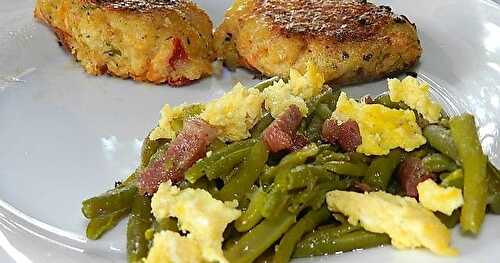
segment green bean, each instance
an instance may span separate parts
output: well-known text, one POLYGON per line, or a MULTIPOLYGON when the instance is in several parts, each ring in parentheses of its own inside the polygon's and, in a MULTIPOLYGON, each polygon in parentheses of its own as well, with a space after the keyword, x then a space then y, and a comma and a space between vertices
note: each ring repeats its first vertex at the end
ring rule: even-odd
POLYGON ((236 244, 241 237, 245 234, 238 231, 237 231, 233 224, 229 224, 226 228, 223 233, 223 238, 224 242, 223 246, 223 250, 227 250, 228 249, 232 246, 236 245, 236 244))
POLYGON ((217 152, 223 149, 226 145, 223 141, 217 138, 210 143, 208 147, 208 151, 206 152, 217 152))
POLYGON ((309 110, 309 112, 314 112, 319 104, 327 104, 331 111, 335 110, 337 101, 339 96, 340 96, 340 90, 333 91, 331 88, 325 85, 324 89, 325 91, 320 94, 309 99, 306 103, 309 110))
POLYGON ((440 152, 455 160, 459 161, 460 159, 458 153, 457 148, 451 134, 450 130, 445 128, 438 125, 429 125, 423 130, 423 134, 426 138, 429 144, 434 148, 440 152))
POLYGON ((313 142, 317 142, 321 139, 322 127, 325 120, 321 118, 321 117, 317 115, 313 115, 308 123, 305 128, 305 134, 309 141, 313 142))
POLYGON ((315 114, 321 118, 323 120, 325 120, 331 117, 332 111, 327 104, 321 103, 320 102, 315 110, 315 114))
POLYGON ((287 203, 291 196, 288 191, 306 187, 307 189, 297 194, 292 203, 292 210, 296 210, 300 208, 316 194, 312 192, 316 182, 319 177, 331 176, 331 174, 327 171, 318 166, 308 165, 300 165, 293 168, 285 170, 280 170, 275 179, 271 187, 271 191, 262 211, 263 216, 266 217, 276 214, 277 211, 286 207, 287 203))
POLYGON ((493 168, 488 167, 487 171, 488 181, 488 193, 491 194, 497 193, 500 192, 500 178, 496 177, 494 168, 492 167, 493 168))
POLYGON ((182 190, 189 188, 198 189, 208 190, 209 186, 209 182, 208 178, 200 178, 200 179, 193 183, 191 183, 185 180, 183 180, 177 183, 177 186, 182 190))
POLYGON ((330 144, 320 144, 318 145, 319 151, 319 153, 328 152, 333 151, 334 152, 338 151, 339 148, 334 145, 330 144))
POLYGON ((330 176, 331 173, 319 166, 313 165, 300 165, 290 169, 286 185, 286 190, 293 190, 313 186, 318 178, 318 177, 323 176, 330 176))
POLYGON ((149 138, 149 134, 144 138, 143 143, 141 149, 141 160, 140 165, 141 167, 145 167, 148 165, 149 161, 151 158, 157 151, 160 146, 166 143, 166 141, 161 139, 157 140, 150 140, 149 138))
POLYGON ((178 222, 176 218, 169 217, 157 220, 153 220, 153 226, 146 230, 144 235, 145 235, 146 240, 150 241, 154 239, 154 234, 163 231, 170 231, 177 232, 179 231, 178 226, 178 222))
POLYGON ((437 172, 452 171, 457 169, 458 167, 454 161, 448 157, 442 154, 438 153, 434 153, 423 158, 422 160, 424 167, 425 167, 432 172, 437 172))
POLYGON ((402 160, 410 158, 416 158, 421 159, 428 155, 433 153, 434 151, 431 146, 425 145, 423 146, 410 152, 403 152, 401 158, 402 160))
POLYGON ((229 154, 241 149, 248 148, 256 142, 256 140, 250 139, 251 140, 246 140, 233 143, 215 152, 199 161, 186 171, 185 176, 186 180, 193 183, 204 175, 206 172, 207 167, 214 164, 216 160, 219 160, 229 154))
POLYGON ((135 185, 137 184, 138 172, 137 170, 135 171, 121 183, 119 187, 123 187, 129 185, 135 185))
POLYGON ((169 217, 165 217, 167 218, 164 218, 154 221, 153 228, 154 228, 154 232, 159 232, 168 230, 169 231, 179 232, 178 225, 178 220, 175 218, 169 217))
POLYGON ((126 185, 108 191, 100 195, 83 201, 82 204, 82 212, 85 217, 90 219, 98 217, 98 216, 107 215, 118 210, 129 209, 131 206, 132 201, 135 196, 137 191, 137 186, 130 184, 132 185, 126 185))
POLYGON ((296 221, 296 215, 291 213, 286 210, 283 210, 275 216, 264 220, 240 238, 235 245, 231 246, 225 250, 224 254, 228 261, 232 263, 248 263, 252 262, 263 253, 279 239, 296 221))
POLYGON ((100 238, 104 233, 116 226, 121 219, 126 216, 130 212, 130 208, 122 208, 124 209, 117 210, 109 213, 92 218, 87 225, 86 234, 87 237, 92 240, 96 240, 100 238))
POLYGON ((368 167, 366 164, 362 163, 353 163, 342 161, 331 161, 324 164, 323 165, 326 169, 335 173, 343 175, 360 177, 365 176, 367 171, 368 167))
POLYGON ((490 197, 489 206, 488 204, 489 209, 492 213, 499 214, 500 214, 500 193, 495 193, 490 197))
POLYGON ((327 162, 334 161, 348 161, 350 160, 349 156, 343 153, 339 153, 334 151, 327 150, 320 153, 316 158, 315 163, 318 164, 323 164, 327 162))
POLYGON ((249 152, 238 171, 220 191, 216 195, 220 200, 229 201, 235 199, 241 202, 252 186, 259 177, 263 170, 268 157, 269 152, 265 144, 261 140, 251 147, 249 152))
MULTIPOLYGON (((276 214, 276 211, 279 211, 285 208, 288 203, 290 196, 288 192, 290 186, 292 186, 288 184, 292 177, 292 171, 295 170, 300 172, 301 170, 305 169, 303 165, 295 167, 300 169, 284 169, 280 170, 275 179, 272 185, 267 199, 262 210, 262 215, 267 218, 272 216, 276 214)), ((314 182, 306 182, 307 186, 316 181, 314 178, 314 182)))
POLYGON ((273 258, 273 263, 284 263, 289 262, 294 250, 296 245, 300 240, 304 234, 310 232, 318 225, 326 221, 330 218, 330 213, 328 209, 323 207, 322 209, 314 210, 308 213, 297 223, 288 231, 285 234, 277 247, 276 252, 273 258))
POLYGON ((221 177, 222 180, 224 185, 228 183, 231 179, 232 178, 238 173, 239 169, 239 168, 237 165, 231 172, 226 174, 221 177))
POLYGON ((333 90, 328 86, 326 85, 324 86, 327 86, 326 91, 321 94, 318 100, 318 103, 326 103, 332 111, 336 109, 336 105, 341 92, 340 90, 333 90))
POLYGON ((367 184, 376 190, 385 190, 388 185, 392 175, 399 164, 400 163, 401 153, 399 150, 393 150, 387 155, 378 157, 372 161, 367 170, 366 175, 363 179, 363 182, 367 184))
POLYGON ((500 214, 500 178, 496 176, 498 171, 496 169, 493 165, 489 165, 488 168, 488 205, 489 211, 496 214, 500 214))
POLYGON ((297 130, 297 134, 306 134, 306 131, 309 124, 313 116, 311 114, 305 118, 302 119, 297 130))
POLYGON ((355 152, 350 152, 346 153, 346 155, 349 159, 350 162, 355 163, 360 163, 369 164, 372 160, 372 158, 361 153, 355 152))
POLYGON ((315 188, 307 188, 300 192, 292 196, 290 196, 290 200, 288 206, 288 210, 291 212, 298 212, 304 209, 309 206, 312 206, 312 200, 319 194, 315 191, 317 191, 317 187, 313 187, 315 188))
POLYGON ((448 228, 452 228, 456 226, 459 222, 460 218, 460 211, 461 210, 457 209, 453 211, 453 213, 449 216, 447 215, 439 212, 435 212, 436 217, 448 228))
POLYGON ((202 113, 205 108, 206 107, 202 104, 196 103, 198 104, 190 104, 185 106, 182 111, 181 115, 176 118, 173 119, 170 124, 171 124, 173 130, 177 133, 182 130, 184 123, 185 120, 198 115, 202 113))
POLYGON ((488 171, 494 176, 498 179, 500 180, 500 171, 490 162, 488 162, 488 171))
POLYGON ((274 253, 274 249, 275 248, 271 247, 267 250, 256 259, 255 259, 254 263, 271 263, 273 259, 274 253))
POLYGON ((206 175, 209 180, 212 180, 217 178, 221 178, 225 175, 229 174, 234 168, 236 166, 241 162, 242 162, 245 157, 249 152, 250 148, 245 148, 238 150, 231 153, 226 156, 222 157, 218 160, 214 161, 214 165, 208 165, 206 171, 206 175))
POLYGON ((134 263, 137 262, 142 262, 142 259, 147 256, 149 248, 149 242, 146 238, 145 232, 151 228, 154 219, 151 213, 151 198, 140 195, 137 195, 132 204, 132 208, 127 227, 127 252, 128 262, 134 263))
POLYGON ((476 130, 473 115, 466 114, 461 116, 451 118, 450 123, 450 129, 453 140, 457 148, 459 158, 463 166, 464 174, 464 204, 462 208, 460 221, 462 230, 474 233, 478 233, 484 219, 487 202, 487 182, 486 167, 487 159, 482 150, 476 130))
MULTIPOLYGON (((349 251, 358 249, 374 247, 390 243, 390 238, 385 234, 372 233, 364 230, 359 230, 341 235, 330 235, 332 236, 325 235, 321 238, 315 238, 313 243, 307 243, 302 241, 298 244, 293 257, 302 257, 317 256, 349 251)), ((316 231, 310 235, 316 235, 321 231, 316 231)))
POLYGON ((262 218, 262 214, 261 212, 266 202, 267 197, 266 193, 259 189, 254 193, 252 197, 249 205, 246 211, 244 211, 240 217, 235 221, 234 225, 237 231, 244 232, 248 231, 256 225, 262 218))
POLYGON ((331 174, 327 177, 319 177, 317 185, 309 187, 291 197, 288 209, 292 212, 299 212, 307 207, 312 207, 313 209, 317 209, 321 207, 324 203, 325 197, 327 192, 334 190, 345 190, 352 184, 351 180, 347 179, 341 179, 336 175, 331 174))
POLYGON ((252 138, 260 138, 260 137, 262 133, 274 120, 270 113, 266 113, 255 125, 250 131, 251 137, 252 138))
POLYGON ((464 180, 463 179, 463 173, 462 169, 458 169, 450 173, 444 173, 440 175, 441 181, 441 185, 445 187, 454 187, 458 188, 463 189, 464 180))
POLYGON ((277 211, 287 210, 285 209, 288 203, 290 196, 287 192, 283 190, 278 188, 275 188, 271 190, 271 191, 268 195, 268 197, 263 207, 261 212, 262 216, 266 218, 270 218, 277 215, 277 211))
POLYGON ((280 78, 276 76, 270 78, 260 82, 253 86, 253 88, 258 90, 261 91, 262 91, 268 87, 274 84, 274 82, 276 82, 280 80, 280 78))
POLYGON ((325 182, 319 182, 314 193, 315 193, 309 202, 305 204, 305 207, 311 206, 313 209, 317 209, 322 206, 325 202, 325 197, 327 192, 334 190, 345 190, 349 188, 352 184, 352 180, 348 178, 344 179, 340 179, 337 175, 332 175, 331 178, 332 180, 325 182))
POLYGON ((277 168, 283 168, 288 167, 286 168, 292 167, 305 163, 307 159, 314 156, 319 152, 319 147, 315 144, 310 144, 298 151, 289 154, 284 157, 283 158, 278 165, 277 168))
POLYGON ((194 183, 199 179, 204 176, 205 172, 205 167, 207 162, 202 159, 189 168, 185 173, 185 178, 188 182, 193 183, 194 183))
POLYGON ((280 160, 279 164, 273 167, 269 168, 266 172, 262 177, 263 182, 269 182, 273 180, 277 174, 281 171, 289 170, 289 169, 298 165, 304 164, 308 160, 306 159, 316 156, 320 150, 316 144, 310 144, 298 151, 289 154, 285 156, 280 160))
MULTIPOLYGON (((306 235, 302 238, 296 246, 296 249, 303 249, 308 246, 315 246, 320 243, 329 242, 333 239, 337 238, 349 233, 363 229, 359 226, 356 226, 349 224, 346 222, 340 225, 336 224, 331 226, 320 227, 313 232, 306 235)), ((298 253, 296 250, 294 257, 298 257, 298 253)))
POLYGON ((403 102, 393 102, 390 98, 389 94, 384 94, 378 96, 374 99, 375 103, 380 104, 387 107, 394 109, 409 109, 409 106, 407 105, 403 102))
POLYGON ((313 142, 318 141, 321 139, 322 128, 324 121, 330 117, 332 113, 332 111, 326 103, 318 103, 307 124, 307 126, 305 130, 305 134, 308 139, 313 142))

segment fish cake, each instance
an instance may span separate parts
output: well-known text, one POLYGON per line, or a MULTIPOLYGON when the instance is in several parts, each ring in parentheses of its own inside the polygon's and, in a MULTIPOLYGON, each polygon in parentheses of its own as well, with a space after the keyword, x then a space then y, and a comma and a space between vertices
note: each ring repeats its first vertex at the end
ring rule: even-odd
POLYGON ((224 60, 225 64, 230 67, 244 67, 258 71, 265 75, 287 78, 291 67, 305 73, 307 61, 314 62, 325 76, 326 81, 335 84, 348 84, 381 78, 404 71, 416 64, 422 52, 415 25, 404 16, 396 16, 388 6, 377 6, 366 1, 346 0, 236 0, 226 13, 224 21, 217 29, 214 36, 215 46, 218 57, 224 60))
POLYGON ((34 14, 36 18, 45 23, 54 31, 61 45, 67 49, 84 68, 86 72, 95 75, 108 74, 122 78, 127 78, 159 84, 165 82, 174 86, 184 85, 208 75, 212 73, 211 63, 216 58, 213 46, 212 23, 208 15, 195 4, 188 0, 37 0, 34 14))

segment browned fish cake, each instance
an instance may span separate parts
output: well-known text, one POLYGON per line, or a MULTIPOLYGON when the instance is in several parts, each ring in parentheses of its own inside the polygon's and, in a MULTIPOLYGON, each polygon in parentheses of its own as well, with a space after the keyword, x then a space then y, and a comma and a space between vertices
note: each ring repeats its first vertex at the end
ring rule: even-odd
POLYGON ((226 65, 232 67, 241 66, 256 70, 266 75, 288 77, 289 68, 295 68, 304 73, 308 61, 316 62, 328 82, 339 84, 346 84, 380 78, 406 70, 417 62, 421 54, 421 49, 415 26, 406 17, 393 14, 390 7, 374 5, 365 1, 345 0, 236 0, 225 15, 225 19, 215 33, 215 47, 218 57, 224 60, 226 65))
POLYGON ((106 73, 123 78, 132 78, 136 80, 158 83, 166 82, 172 85, 183 85, 212 73, 211 62, 216 58, 213 49, 212 24, 206 13, 189 0, 36 0, 35 17, 49 25, 55 32, 60 42, 81 64, 88 73, 98 75, 106 73))

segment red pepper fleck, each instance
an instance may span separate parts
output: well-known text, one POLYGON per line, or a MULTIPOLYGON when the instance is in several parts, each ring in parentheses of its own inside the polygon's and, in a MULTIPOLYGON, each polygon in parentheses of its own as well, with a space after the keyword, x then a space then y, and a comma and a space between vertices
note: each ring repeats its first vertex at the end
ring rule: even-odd
POLYGON ((180 61, 187 60, 188 58, 188 56, 184 48, 180 39, 178 38, 174 38, 173 41, 173 49, 172 54, 168 60, 169 65, 173 68, 175 69, 176 64, 180 61))
POLYGON ((189 84, 193 82, 194 81, 185 77, 179 77, 181 78, 169 79, 166 80, 167 84, 168 84, 174 87, 178 87, 183 86, 189 84))

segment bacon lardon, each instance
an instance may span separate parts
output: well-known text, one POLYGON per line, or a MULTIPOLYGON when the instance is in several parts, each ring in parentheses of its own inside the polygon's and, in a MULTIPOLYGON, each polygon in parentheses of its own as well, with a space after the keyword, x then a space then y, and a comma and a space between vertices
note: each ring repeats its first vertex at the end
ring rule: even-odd
POLYGON ((270 125, 263 133, 263 140, 269 148, 271 152, 277 152, 281 150, 290 149, 297 143, 302 140, 298 138, 296 133, 302 119, 302 114, 299 109, 296 105, 292 105, 276 119, 270 125))
POLYGON ((404 194, 408 196, 417 198, 418 196, 417 185, 422 182, 428 179, 435 179, 436 175, 429 171, 423 164, 422 160, 418 158, 414 157, 409 157, 403 161, 400 165, 398 173, 398 178, 404 194))
POLYGON ((355 151, 358 146, 362 143, 362 139, 358 125, 354 120, 348 120, 339 124, 337 120, 333 119, 329 119, 324 122, 322 130, 322 135, 323 139, 333 144, 338 144, 343 150, 347 152, 351 152, 355 151))
POLYGON ((209 145, 216 138, 216 130, 204 121, 199 119, 189 119, 185 124, 182 130, 171 143, 168 148, 161 157, 154 160, 140 173, 139 182, 139 187, 142 193, 147 194, 152 194, 156 192, 160 184, 170 180, 173 184, 181 181, 184 177, 184 172, 194 164, 198 160, 205 156, 209 145))

